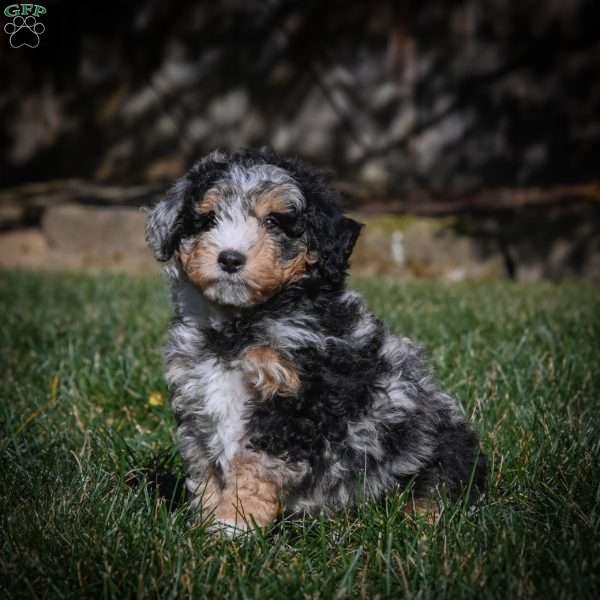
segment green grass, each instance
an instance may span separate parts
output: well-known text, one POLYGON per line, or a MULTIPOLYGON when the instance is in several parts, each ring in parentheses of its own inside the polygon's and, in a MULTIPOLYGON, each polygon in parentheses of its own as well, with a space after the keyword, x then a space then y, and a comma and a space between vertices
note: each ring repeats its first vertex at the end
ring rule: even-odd
POLYGON ((173 420, 166 406, 152 406, 148 400, 153 391, 166 395, 159 351, 169 320, 168 295, 161 280, 111 276, 43 275, 0 273, 1 348, 0 449, 0 597, 51 598, 277 598, 503 598, 524 597, 599 598, 600 589, 600 290, 584 285, 454 285, 357 280, 353 284, 365 294, 372 309, 387 320, 395 331, 417 338, 430 351, 439 381, 463 402, 481 436, 491 464, 490 485, 479 511, 472 516, 459 507, 448 507, 437 525, 405 517, 398 497, 366 505, 335 517, 283 523, 260 535, 229 541, 191 524, 185 504, 165 499, 141 476, 141 470, 159 456, 159 471, 181 475, 181 464, 173 449, 173 420))

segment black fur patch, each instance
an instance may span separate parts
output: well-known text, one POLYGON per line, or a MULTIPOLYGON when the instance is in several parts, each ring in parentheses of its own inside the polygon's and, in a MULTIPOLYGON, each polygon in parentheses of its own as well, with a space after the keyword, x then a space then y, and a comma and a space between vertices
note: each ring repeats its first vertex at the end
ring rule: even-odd
MULTIPOLYGON (((289 510, 335 509, 355 501, 357 485, 364 480, 373 498, 413 484, 416 495, 430 495, 440 486, 456 498, 470 482, 474 490, 484 486, 486 468, 477 437, 466 422, 456 401, 438 389, 417 346, 405 339, 393 336, 381 321, 369 313, 359 295, 346 293, 344 286, 351 253, 362 226, 341 213, 338 194, 324 175, 296 160, 282 158, 268 151, 244 151, 227 156, 219 155, 196 163, 168 201, 151 214, 148 235, 159 259, 170 258, 180 240, 191 228, 198 227, 195 203, 233 165, 244 170, 258 164, 274 165, 288 172, 301 191, 305 201, 303 212, 296 221, 272 224, 281 228, 281 246, 292 254, 299 235, 318 259, 304 275, 262 304, 219 313, 219 307, 209 306, 220 318, 205 318, 176 292, 189 283, 175 259, 169 270, 177 316, 167 353, 167 371, 171 384, 181 449, 193 480, 201 479, 209 467, 227 475, 227 448, 218 445, 238 443, 227 437, 221 440, 217 423, 223 416, 213 408, 221 402, 235 406, 239 393, 235 378, 223 383, 223 398, 215 388, 214 371, 220 364, 223 379, 235 374, 247 348, 266 345, 292 362, 300 377, 300 388, 293 396, 279 395, 266 399, 243 400, 244 447, 274 459, 282 459, 291 471, 305 473, 303 479, 288 483, 289 510)), ((198 290, 198 303, 207 302, 198 290)))

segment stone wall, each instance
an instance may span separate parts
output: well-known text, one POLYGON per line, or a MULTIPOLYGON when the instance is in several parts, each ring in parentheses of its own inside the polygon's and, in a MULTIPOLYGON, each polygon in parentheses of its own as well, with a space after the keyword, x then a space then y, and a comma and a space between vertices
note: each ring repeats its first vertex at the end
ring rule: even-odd
MULTIPOLYGON (((366 225, 356 246, 352 261, 353 272, 359 274, 405 278, 436 278, 448 281, 498 279, 512 276, 518 280, 553 279, 580 277, 600 281, 600 221, 597 207, 592 206, 576 219, 567 215, 557 218, 561 225, 560 234, 550 228, 554 222, 546 209, 544 221, 523 215, 516 226, 498 219, 483 219, 475 222, 455 217, 429 218, 383 214, 353 213, 352 216, 366 225)), ((139 273, 157 272, 158 268, 144 242, 144 211, 140 208, 124 206, 108 206, 67 203, 48 206, 42 211, 37 222, 0 230, 0 267, 51 270, 103 270, 139 273)))

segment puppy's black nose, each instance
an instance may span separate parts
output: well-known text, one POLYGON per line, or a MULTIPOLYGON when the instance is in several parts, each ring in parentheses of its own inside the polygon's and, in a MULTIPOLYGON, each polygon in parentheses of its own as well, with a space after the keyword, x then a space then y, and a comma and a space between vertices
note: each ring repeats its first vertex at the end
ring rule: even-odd
POLYGON ((246 257, 238 251, 230 250, 225 250, 220 253, 218 257, 218 262, 223 270, 229 273, 234 273, 240 270, 246 262, 246 257))

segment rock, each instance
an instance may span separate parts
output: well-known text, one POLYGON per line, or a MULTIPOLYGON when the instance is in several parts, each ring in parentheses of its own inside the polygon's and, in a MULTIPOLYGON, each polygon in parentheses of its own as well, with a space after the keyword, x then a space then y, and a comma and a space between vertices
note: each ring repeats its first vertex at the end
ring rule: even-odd
POLYGON ((27 228, 13 231, 5 232, 0 235, 0 267, 7 268, 43 269, 48 267, 49 250, 47 242, 44 236, 38 229, 32 228, 27 228))
POLYGON ((0 226, 5 227, 9 227, 15 224, 18 224, 24 221, 26 214, 25 207, 13 204, 0 204, 0 226))
POLYGON ((599 251, 589 256, 584 274, 584 276, 590 280, 600 284, 600 251, 599 251))
POLYGON ((127 207, 96 207, 69 204, 49 208, 42 219, 42 229, 52 250, 63 252, 82 253, 93 251, 96 255, 107 256, 145 249, 144 232, 144 224, 145 216, 141 210, 127 207))
POLYGON ((72 204, 48 208, 42 220, 42 230, 50 249, 52 258, 66 267, 74 269, 100 269, 134 271, 157 271, 155 262, 145 243, 144 234, 145 215, 140 209, 124 207, 85 206, 72 204))
POLYGON ((436 277, 454 281, 465 279, 480 279, 505 277, 502 257, 499 252, 484 252, 477 240, 455 233, 452 219, 433 219, 409 217, 399 217, 390 215, 372 218, 355 215, 356 219, 366 224, 355 250, 352 261, 353 270, 357 273, 387 275, 391 276, 436 277))

